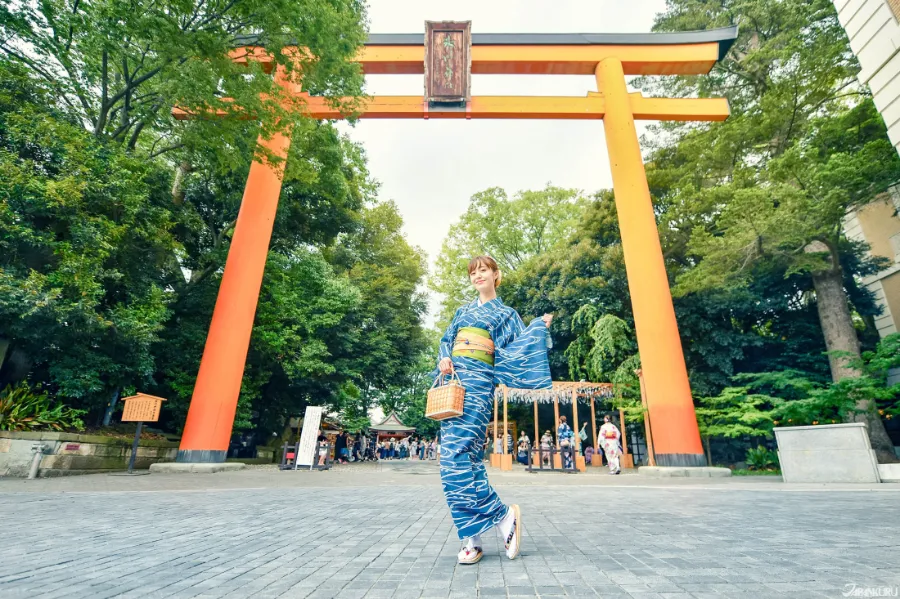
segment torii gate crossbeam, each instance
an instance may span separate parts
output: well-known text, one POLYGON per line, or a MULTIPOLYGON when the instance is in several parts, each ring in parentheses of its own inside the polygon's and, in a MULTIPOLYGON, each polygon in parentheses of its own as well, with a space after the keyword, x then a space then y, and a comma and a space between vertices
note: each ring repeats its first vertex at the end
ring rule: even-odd
MULTIPOLYGON (((470 74, 594 74, 599 91, 583 97, 470 97, 458 106, 435 105, 423 96, 376 97, 365 102, 356 116, 360 118, 553 119, 603 120, 633 310, 658 466, 705 466, 706 462, 699 435, 684 358, 634 120, 717 121, 728 117, 727 100, 649 98, 627 92, 625 75, 706 74, 728 50, 738 34, 735 27, 702 32, 655 34, 476 34, 471 36, 470 74)), ((177 458, 179 462, 222 462, 226 457, 281 186, 281 171, 266 162, 252 162, 177 458)), ((367 74, 423 74, 428 53, 421 34, 372 35, 357 59, 367 74)), ((269 53, 249 39, 232 53, 232 60, 273 64, 269 53)), ((309 118, 336 119, 347 116, 328 106, 323 99, 304 95, 309 118)), ((289 132, 258 141, 275 155, 286 158, 290 144, 289 132)), ((187 113, 175 109, 175 117, 190 118, 187 113)))

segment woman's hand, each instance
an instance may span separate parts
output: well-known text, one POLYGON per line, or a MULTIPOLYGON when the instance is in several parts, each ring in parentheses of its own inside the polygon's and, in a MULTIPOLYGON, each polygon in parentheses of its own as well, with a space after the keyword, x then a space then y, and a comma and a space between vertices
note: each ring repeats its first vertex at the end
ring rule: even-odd
POLYGON ((451 373, 453 369, 453 364, 451 358, 447 357, 442 359, 441 359, 438 365, 440 372, 445 375, 451 373))
POLYGON ((543 314, 542 319, 545 324, 547 328, 549 328, 553 319, 553 314, 543 314))

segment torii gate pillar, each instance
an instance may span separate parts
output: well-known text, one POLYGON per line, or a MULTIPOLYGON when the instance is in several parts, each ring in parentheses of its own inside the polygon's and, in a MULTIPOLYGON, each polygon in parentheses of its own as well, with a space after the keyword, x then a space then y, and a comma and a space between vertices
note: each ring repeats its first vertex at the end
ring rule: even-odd
POLYGON ((648 184, 621 61, 616 58, 606 58, 597 65, 595 73, 599 90, 605 99, 606 109, 604 124, 625 263, 635 323, 636 334, 648 397, 648 410, 655 425, 653 441, 658 466, 707 466, 701 443, 686 368, 648 184))
POLYGON ((229 445, 260 291, 283 179, 283 170, 290 145, 290 132, 274 134, 271 139, 259 138, 258 143, 283 162, 275 166, 262 158, 254 160, 251 165, 208 334, 176 461, 181 462, 224 462, 229 445))

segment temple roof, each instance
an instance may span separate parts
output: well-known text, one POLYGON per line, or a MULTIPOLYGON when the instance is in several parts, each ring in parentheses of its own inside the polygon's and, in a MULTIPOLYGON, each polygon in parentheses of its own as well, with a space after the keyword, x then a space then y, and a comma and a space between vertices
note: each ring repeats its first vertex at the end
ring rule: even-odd
POLYGON ((370 430, 381 432, 414 432, 416 428, 407 426, 396 416, 395 412, 391 412, 382 422, 376 425, 370 426, 370 430))

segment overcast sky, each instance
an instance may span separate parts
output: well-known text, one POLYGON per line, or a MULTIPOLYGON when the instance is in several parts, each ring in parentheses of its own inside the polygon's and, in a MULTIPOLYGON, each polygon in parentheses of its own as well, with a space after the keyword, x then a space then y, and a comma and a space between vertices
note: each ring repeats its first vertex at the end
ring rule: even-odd
MULTIPOLYGON (((343 122, 340 127, 367 150, 370 172, 381 184, 379 198, 396 201, 405 223, 405 232, 410 243, 424 249, 432 266, 450 225, 466 210, 470 196, 478 191, 498 185, 512 195, 518 190, 543 188, 547 183, 589 191, 612 186, 601 122, 518 120, 361 120, 352 127, 343 122)), ((424 33, 425 20, 472 20, 472 33, 564 33, 649 32, 655 14, 663 10, 666 0, 444 0, 370 0, 369 8, 371 33, 424 33)), ((557 95, 580 96, 597 89, 594 76, 549 75, 545 76, 477 75, 472 77, 472 95, 557 95)), ((423 76, 368 76, 366 92, 371 95, 422 95, 424 85, 423 76)), ((427 323, 433 322, 435 300, 427 323)))

